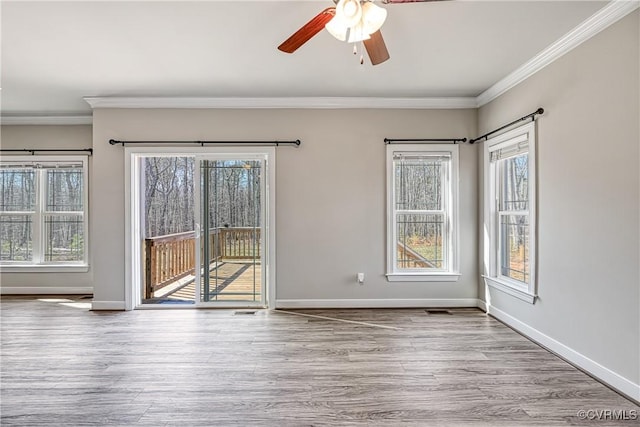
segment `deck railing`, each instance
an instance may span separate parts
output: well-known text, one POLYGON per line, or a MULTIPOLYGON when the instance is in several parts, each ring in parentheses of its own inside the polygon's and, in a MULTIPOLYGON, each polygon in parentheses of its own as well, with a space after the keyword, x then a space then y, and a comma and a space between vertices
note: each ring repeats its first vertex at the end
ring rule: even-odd
MULTIPOLYGON (((195 235, 193 231, 186 232, 148 238, 144 240, 145 266, 145 298, 151 298, 156 291, 187 276, 195 274, 195 235)), ((227 259, 232 260, 260 258, 260 229, 249 227, 224 227, 211 230, 209 236, 210 257, 212 263, 227 259)))
POLYGON ((398 262, 402 268, 435 268, 434 264, 412 249, 401 242, 397 242, 397 256, 398 262))
POLYGON ((261 235, 260 228, 244 227, 235 227, 231 228, 218 228, 219 238, 217 242, 211 241, 210 248, 216 247, 215 243, 217 243, 217 250, 216 254, 222 259, 247 259, 260 258, 261 255, 260 244, 261 235))

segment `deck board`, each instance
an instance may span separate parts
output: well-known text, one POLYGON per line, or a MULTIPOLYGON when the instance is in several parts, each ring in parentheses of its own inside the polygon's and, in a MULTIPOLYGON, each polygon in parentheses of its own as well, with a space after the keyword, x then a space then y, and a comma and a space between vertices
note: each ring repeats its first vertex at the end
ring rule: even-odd
MULTIPOLYGON (((260 301, 261 297, 261 264, 256 265, 240 262, 224 262, 222 265, 210 272, 211 290, 215 289, 215 283, 225 287, 219 291, 217 295, 212 296, 212 300, 227 301, 260 301), (254 274, 255 276, 255 289, 254 286, 254 274)), ((195 284, 192 280, 190 283, 166 297, 176 300, 193 301, 195 297, 195 284)))

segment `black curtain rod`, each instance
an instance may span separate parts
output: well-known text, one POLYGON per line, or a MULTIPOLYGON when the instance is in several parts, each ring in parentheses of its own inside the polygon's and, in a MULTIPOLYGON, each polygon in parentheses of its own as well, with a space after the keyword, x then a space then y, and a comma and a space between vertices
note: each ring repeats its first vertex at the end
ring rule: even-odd
POLYGON ((90 156, 94 153, 92 148, 88 148, 86 149, 0 149, 0 152, 27 152, 32 154, 30 155, 34 155, 38 152, 88 152, 90 156))
POLYGON ((300 146, 301 142, 299 139, 290 141, 222 141, 224 140, 216 141, 125 141, 110 139, 108 144, 115 145, 120 144, 123 146, 126 144, 171 144, 175 145, 182 144, 196 144, 202 146, 210 144, 238 145, 253 146, 259 146, 268 145, 272 146, 291 145, 300 146))
POLYGON ((456 144, 466 142, 468 138, 454 139, 393 139, 385 138, 384 140, 385 144, 404 143, 414 143, 412 144, 429 143, 444 142, 456 144))
POLYGON ((511 126, 522 121, 526 120, 530 117, 535 122, 535 116, 545 113, 543 108, 538 108, 536 111, 520 118, 509 123, 474 139, 470 139, 468 143, 472 144, 482 139, 486 141, 489 136, 511 126))

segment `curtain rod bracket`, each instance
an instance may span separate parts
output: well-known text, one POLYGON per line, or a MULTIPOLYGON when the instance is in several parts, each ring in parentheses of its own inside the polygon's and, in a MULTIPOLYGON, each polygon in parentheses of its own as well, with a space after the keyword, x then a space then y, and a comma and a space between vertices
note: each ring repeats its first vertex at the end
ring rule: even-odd
POLYGON ((536 115, 540 115, 544 113, 544 109, 540 106, 537 110, 531 113, 511 122, 494 130, 476 138, 468 140, 470 144, 474 144, 476 142, 482 142, 481 140, 487 141, 490 135, 492 135, 515 124, 527 120, 529 117, 533 123, 536 119, 536 115))

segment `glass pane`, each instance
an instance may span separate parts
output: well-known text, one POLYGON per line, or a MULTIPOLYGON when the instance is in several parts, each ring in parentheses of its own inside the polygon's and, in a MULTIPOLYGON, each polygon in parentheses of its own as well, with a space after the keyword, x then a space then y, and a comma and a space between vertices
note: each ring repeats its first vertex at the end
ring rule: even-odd
POLYGON ((209 180, 208 187, 209 192, 208 199, 208 214, 209 222, 212 227, 250 227, 259 226, 261 219, 261 203, 260 184, 262 163, 258 160, 220 160, 216 161, 203 161, 203 177, 207 175, 209 180))
POLYGON ((145 194, 144 198, 145 236, 151 238, 179 233, 190 233, 194 231, 194 206, 195 201, 194 194, 194 171, 195 159, 191 157, 148 157, 143 159, 144 171, 145 194))
POLYGON ((395 172, 395 201, 397 210, 442 210, 442 169, 445 163, 439 158, 433 157, 431 158, 425 157, 423 158, 406 158, 394 160, 395 172))
POLYGON ((500 161, 500 211, 523 211, 528 210, 529 206, 528 199, 528 154, 521 155, 505 159, 500 161))
POLYGON ((151 156, 141 159, 141 180, 144 193, 143 202, 143 223, 145 227, 144 250, 144 278, 143 303, 175 304, 192 304, 195 300, 195 260, 196 256, 195 239, 195 193, 194 188, 195 158, 191 156, 175 156, 159 157, 151 156))
POLYGON ((51 215, 45 217, 44 227, 45 249, 44 260, 48 262, 74 262, 83 261, 84 257, 84 233, 82 215, 51 215))
POLYGON ((501 253, 500 268, 501 275, 525 283, 529 283, 529 230, 528 215, 502 215, 500 218, 500 249, 501 253))
POLYGON ((31 169, 8 168, 0 170, 0 211, 33 211, 35 202, 35 172, 31 169))
POLYGON ((0 215, 0 261, 32 261, 32 220, 31 215, 0 215))
POLYGON ((447 264, 444 245, 444 214, 397 214, 397 252, 396 268, 401 269, 445 269, 447 264))
POLYGON ((46 195, 47 204, 45 209, 48 211, 83 211, 83 172, 82 168, 70 168, 66 169, 51 169, 46 171, 47 189, 47 197, 46 195))

